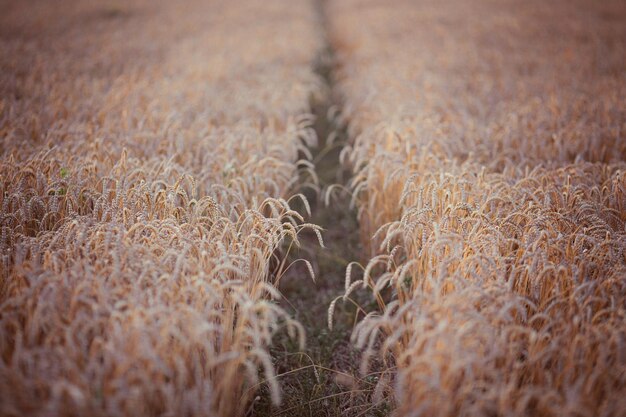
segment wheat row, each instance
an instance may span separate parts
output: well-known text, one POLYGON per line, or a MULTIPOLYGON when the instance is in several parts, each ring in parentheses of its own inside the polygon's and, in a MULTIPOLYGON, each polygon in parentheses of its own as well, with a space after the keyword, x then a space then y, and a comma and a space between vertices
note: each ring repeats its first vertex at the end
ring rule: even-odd
POLYGON ((583 416, 620 416, 626 408, 626 142, 623 137, 626 126, 626 7, 620 1, 477 1, 455 0, 393 1, 393 7, 382 1, 347 0, 329 3, 330 39, 338 53, 338 82, 352 143, 342 154, 355 171, 351 183, 368 260, 359 274, 354 264, 346 270, 345 298, 366 287, 379 306, 360 320, 352 339, 363 350, 362 365, 365 373, 374 355, 386 362, 378 392, 386 391, 399 416, 583 416))
POLYGON ((243 416, 262 380, 267 382, 274 403, 281 399, 268 349, 274 334, 282 328, 303 344, 302 328, 278 306, 276 284, 282 273, 288 244, 297 244, 301 229, 313 229, 292 206, 298 199, 296 183, 307 176, 310 164, 299 159, 316 140, 310 127, 309 98, 321 89, 311 64, 321 46, 316 17, 308 1, 293 1, 287 11, 277 4, 254 0, 231 2, 187 0, 183 2, 135 0, 131 2, 88 2, 65 0, 61 2, 13 2, 1 13, 0 25, 0 416, 86 415, 243 416))

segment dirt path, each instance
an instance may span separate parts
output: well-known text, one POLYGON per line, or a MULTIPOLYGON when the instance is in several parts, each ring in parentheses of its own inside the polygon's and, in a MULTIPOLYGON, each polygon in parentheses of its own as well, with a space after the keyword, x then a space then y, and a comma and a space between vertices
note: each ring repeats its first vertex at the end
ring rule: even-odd
MULTIPOLYGON (((336 186, 328 205, 324 201, 324 191, 334 183, 346 187, 351 173, 340 163, 339 155, 347 139, 345 128, 335 117, 337 110, 341 108, 341 99, 335 91, 333 75, 334 55, 329 43, 320 55, 315 70, 326 83, 326 91, 321 98, 312 99, 312 110, 316 118, 314 126, 319 142, 318 148, 312 150, 316 172, 322 192, 318 195, 305 190, 312 209, 311 222, 323 227, 324 249, 319 246, 316 236, 312 232, 303 237, 302 251, 293 253, 293 259, 301 258, 309 260, 315 269, 316 282, 311 281, 305 263, 299 262, 282 279, 280 289, 285 298, 282 305, 306 328, 307 344, 304 351, 299 351, 295 342, 286 338, 278 340, 272 352, 276 362, 276 369, 283 393, 283 405, 278 409, 271 406, 267 392, 262 392, 253 405, 250 416, 386 416, 386 404, 373 409, 368 398, 377 380, 375 375, 358 378, 359 354, 350 343, 350 335, 355 321, 356 307, 348 302, 338 301, 333 318, 333 329, 329 330, 327 324, 328 308, 333 299, 342 294, 345 271, 349 262, 361 259, 362 253, 355 211, 350 208, 350 195, 336 186)), ((322 1, 317 3, 321 26, 327 30, 322 1)))

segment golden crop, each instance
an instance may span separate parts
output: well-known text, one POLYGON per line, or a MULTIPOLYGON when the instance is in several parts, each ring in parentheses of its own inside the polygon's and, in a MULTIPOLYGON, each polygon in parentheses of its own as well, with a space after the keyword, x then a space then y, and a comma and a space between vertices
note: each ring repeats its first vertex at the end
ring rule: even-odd
POLYGON ((273 0, 3 1, 0 19, 0 416, 81 415, 240 416, 296 410, 322 410, 328 415, 377 415, 393 406, 397 416, 622 416, 626 409, 626 76, 626 9, 622 0, 306 0, 273 0), (292 303, 300 323, 281 307, 278 284, 293 264, 290 247, 322 243, 321 228, 304 220, 312 208, 322 222, 336 221, 337 253, 323 256, 305 247, 311 258, 300 271, 324 271, 330 276, 308 303, 292 303), (344 140, 343 123, 349 137, 338 158, 353 170, 348 186, 358 218, 364 257, 352 261, 351 217, 329 203, 345 184, 325 184, 344 177, 335 159, 344 140), (351 339, 362 350, 360 379, 350 373, 351 350, 337 334, 352 316, 359 318, 351 339), (325 304, 343 284, 343 294, 329 305, 328 323, 336 333, 317 331, 324 324, 306 306, 325 304), (283 330, 299 344, 299 352, 275 342, 292 363, 269 353, 276 334, 283 330), (276 410, 283 394, 296 396, 305 391, 314 394, 276 410), (351 298, 362 288, 374 299, 370 307, 351 298), (305 327, 313 332, 317 347, 305 352, 305 327), (334 315, 336 303, 343 298, 357 306, 334 315), (307 187, 316 189, 315 205, 299 192, 307 187), (325 146, 313 156, 319 135, 325 146))
POLYGON ((381 310, 370 312, 358 325, 352 337, 365 351, 363 367, 376 351, 388 362, 399 415, 423 416, 492 415, 619 415, 626 410, 626 143, 623 139, 626 117, 626 25, 626 10, 619 1, 592 2, 580 1, 397 1, 389 8, 384 2, 337 1, 330 6, 331 38, 339 53, 340 83, 354 144, 343 152, 355 170, 352 185, 359 208, 361 232, 372 256, 360 280, 346 279, 346 297, 360 285, 370 288, 381 310))
POLYGON ((298 232, 307 227, 300 214, 290 208, 299 172, 308 169, 297 157, 316 141, 310 128, 309 97, 320 85, 310 65, 321 45, 312 9, 306 1, 292 2, 287 14, 280 6, 254 0, 235 3, 198 1, 66 2, 13 2, 2 15, 0 102, 0 257, 0 415, 172 415, 244 415, 262 371, 275 402, 281 400, 268 348, 277 329, 284 326, 303 343, 301 327, 275 303, 278 293, 273 285, 280 277, 284 242, 298 242, 298 232))

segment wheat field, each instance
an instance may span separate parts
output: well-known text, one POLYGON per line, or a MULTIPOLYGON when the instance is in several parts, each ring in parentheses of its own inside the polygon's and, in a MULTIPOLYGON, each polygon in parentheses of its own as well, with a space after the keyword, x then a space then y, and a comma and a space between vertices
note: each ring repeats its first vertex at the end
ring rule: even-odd
POLYGON ((5 416, 50 415, 186 415, 243 415, 261 377, 269 379, 273 401, 281 399, 268 349, 273 334, 282 327, 303 343, 301 327, 274 302, 287 242, 297 243, 300 230, 311 227, 289 205, 298 200, 297 173, 309 168, 298 156, 317 140, 309 127, 309 97, 321 86, 310 65, 321 44, 312 7, 305 1, 292 2, 287 13, 282 7, 255 0, 232 3, 189 0, 178 4, 165 1, 89 2, 65 0, 61 2, 12 2, 2 18, 0 102, 0 207, 2 272, 0 278, 0 414, 5 416))
POLYGON ((0 0, 0 416, 537 416, 626 416, 626 4, 621 0, 293 0, 289 1, 147 0, 0 0))
POLYGON ((353 142, 343 155, 356 172, 350 183, 357 203, 362 236, 368 245, 370 259, 360 276, 351 270, 346 274, 345 298, 361 287, 369 288, 378 305, 361 320, 352 337, 364 351, 363 368, 374 354, 387 362, 386 388, 395 398, 398 416, 515 416, 618 416, 626 413, 626 142, 623 137, 626 124, 626 7, 619 1, 398 1, 390 8, 383 1, 334 1, 330 9, 331 37, 339 53, 339 83, 353 142))

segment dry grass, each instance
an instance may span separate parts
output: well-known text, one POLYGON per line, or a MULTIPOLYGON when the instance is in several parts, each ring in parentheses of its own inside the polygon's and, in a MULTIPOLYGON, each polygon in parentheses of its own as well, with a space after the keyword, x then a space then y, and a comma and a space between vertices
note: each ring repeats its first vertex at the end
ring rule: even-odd
POLYGON ((389 361, 398 415, 529 415, 623 415, 626 409, 626 146, 623 136, 626 117, 626 9, 620 1, 462 1, 384 2, 351 0, 330 3, 332 38, 341 60, 340 83, 354 145, 343 152, 356 171, 352 182, 364 243, 370 245, 371 260, 359 280, 346 279, 346 295, 361 286, 370 288, 379 305, 357 326, 352 339, 364 349, 363 368, 374 353, 389 361))
POLYGON ((268 348, 276 331, 283 327, 303 344, 302 328, 275 303, 288 242, 297 243, 301 229, 316 229, 290 208, 299 174, 306 175, 310 164, 297 159, 316 140, 310 126, 308 100, 321 86, 310 65, 321 44, 312 7, 305 1, 291 2, 289 9, 255 0, 236 3, 189 1, 82 2, 67 0, 60 2, 12 2, 5 7, 0 20, 0 245, 0 415, 111 415, 228 416, 244 414, 259 379, 267 379, 273 402, 281 401, 268 348))

